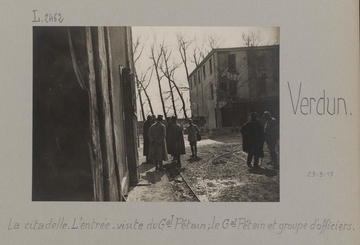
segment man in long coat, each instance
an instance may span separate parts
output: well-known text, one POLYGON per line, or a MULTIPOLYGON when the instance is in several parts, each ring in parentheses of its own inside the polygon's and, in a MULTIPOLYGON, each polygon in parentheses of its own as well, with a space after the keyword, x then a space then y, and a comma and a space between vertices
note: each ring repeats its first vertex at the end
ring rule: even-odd
POLYGON ((273 164, 275 168, 276 167, 278 163, 277 162, 277 158, 276 147, 278 142, 279 136, 279 128, 278 121, 274 118, 271 116, 270 112, 266 111, 263 114, 266 120, 265 127, 264 125, 265 140, 267 144, 268 148, 270 152, 271 160, 272 161, 267 164, 273 164))
POLYGON ((161 123, 162 121, 163 116, 159 114, 156 120, 156 123, 151 126, 148 133, 150 142, 149 157, 149 159, 154 161, 156 166, 156 171, 161 170, 159 171, 164 171, 162 161, 164 161, 168 160, 167 154, 166 141, 166 127, 161 123))
POLYGON ((246 122, 243 126, 241 130, 241 133, 243 137, 243 151, 248 153, 247 160, 247 164, 250 168, 251 167, 251 163, 253 158, 254 158, 254 168, 258 168, 259 166, 259 158, 263 158, 264 156, 263 148, 264 138, 264 134, 263 127, 257 119, 257 114, 258 113, 254 112, 250 114, 250 121, 246 122))
POLYGON ((171 123, 168 129, 167 141, 168 149, 168 153, 173 155, 178 166, 181 167, 181 160, 180 155, 184 155, 186 153, 185 150, 185 146, 183 134, 183 127, 176 121, 176 117, 172 117, 171 119, 171 123))
POLYGON ((150 142, 148 134, 150 128, 153 123, 153 120, 151 115, 148 115, 146 120, 143 126, 143 156, 146 156, 146 162, 150 162, 149 161, 148 157, 149 153, 150 142))
POLYGON ((192 119, 188 119, 189 125, 187 128, 188 136, 188 140, 190 144, 191 150, 192 153, 191 158, 197 158, 197 140, 198 142, 197 134, 201 133, 199 131, 199 130, 198 126, 194 124, 192 119))

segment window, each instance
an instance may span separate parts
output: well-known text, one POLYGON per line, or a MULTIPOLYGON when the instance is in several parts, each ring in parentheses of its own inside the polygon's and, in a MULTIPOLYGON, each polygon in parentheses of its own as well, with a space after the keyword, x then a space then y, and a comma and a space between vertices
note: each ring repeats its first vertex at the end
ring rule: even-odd
POLYGON ((229 96, 232 97, 236 97, 237 95, 237 80, 229 80, 228 83, 229 83, 228 88, 229 89, 228 92, 229 96))
POLYGON ((236 71, 236 58, 235 54, 229 54, 228 57, 228 70, 229 72, 233 72, 236 71))
POLYGON ((201 75, 200 71, 202 70, 198 70, 198 81, 199 85, 201 81, 201 75))
POLYGON ((209 69, 211 75, 212 73, 212 60, 210 57, 209 62, 209 69))
POLYGON ((196 87, 196 74, 195 72, 193 79, 194 87, 196 87))
POLYGON ((214 95, 213 84, 210 85, 211 94, 211 98, 214 99, 214 95))
POLYGON ((205 65, 203 67, 203 78, 205 79, 206 78, 206 74, 205 65))

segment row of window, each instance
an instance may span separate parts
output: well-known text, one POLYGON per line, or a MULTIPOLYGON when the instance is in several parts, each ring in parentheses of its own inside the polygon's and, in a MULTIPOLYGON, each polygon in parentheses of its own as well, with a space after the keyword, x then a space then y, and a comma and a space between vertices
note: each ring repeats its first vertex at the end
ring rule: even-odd
POLYGON ((210 58, 208 63, 206 63, 201 67, 203 68, 198 69, 197 73, 194 73, 193 77, 190 77, 189 80, 189 85, 191 90, 193 88, 191 87, 196 87, 196 84, 200 84, 202 79, 204 79, 205 80, 207 75, 206 72, 207 71, 206 66, 208 64, 209 75, 210 75, 214 72, 213 71, 212 59, 210 58))

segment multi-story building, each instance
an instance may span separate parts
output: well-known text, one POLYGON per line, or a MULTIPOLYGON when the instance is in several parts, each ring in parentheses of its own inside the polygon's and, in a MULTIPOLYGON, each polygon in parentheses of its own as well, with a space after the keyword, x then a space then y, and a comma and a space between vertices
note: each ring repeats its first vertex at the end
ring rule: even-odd
POLYGON ((270 111, 277 119, 279 115, 279 45, 273 45, 271 46, 225 48, 213 49, 191 73, 188 78, 190 90, 190 97, 192 118, 202 127, 206 130, 211 132, 219 129, 226 130, 238 131, 240 126, 247 121, 250 113, 254 111, 261 114, 266 110, 270 111))

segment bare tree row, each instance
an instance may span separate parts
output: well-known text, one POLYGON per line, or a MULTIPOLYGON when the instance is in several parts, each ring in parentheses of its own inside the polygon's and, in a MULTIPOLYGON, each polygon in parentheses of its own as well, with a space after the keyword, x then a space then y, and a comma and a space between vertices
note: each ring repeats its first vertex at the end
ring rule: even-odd
MULTIPOLYGON (((152 63, 147 67, 141 67, 139 60, 147 58, 143 53, 146 41, 141 40, 141 36, 136 37, 133 43, 133 47, 135 67, 134 75, 137 84, 140 107, 143 120, 145 120, 147 113, 155 114, 149 94, 148 89, 153 80, 156 80, 163 113, 165 118, 169 115, 177 116, 181 114, 185 118, 189 117, 188 113, 189 109, 185 101, 184 95, 189 89, 189 80, 190 70, 200 64, 200 63, 212 49, 219 48, 222 44, 220 37, 212 36, 203 37, 201 44, 196 37, 192 38, 188 38, 182 33, 176 33, 176 50, 166 45, 165 38, 158 43, 156 35, 154 37, 153 42, 149 44, 150 50, 148 56, 152 63), (180 81, 177 77, 183 77, 186 76, 186 81, 180 81), (179 74, 181 72, 186 74, 179 74)), ((247 34, 243 33, 242 38, 243 46, 253 47, 261 44, 264 40, 259 32, 250 32, 247 34)), ((237 77, 242 77, 243 72, 243 68, 238 68, 239 73, 237 77)), ((226 74, 226 68, 221 68, 220 74, 226 74)), ((238 88, 244 85, 246 81, 238 79, 242 84, 238 88)), ((224 95, 227 97, 230 99, 230 95, 224 95)))

